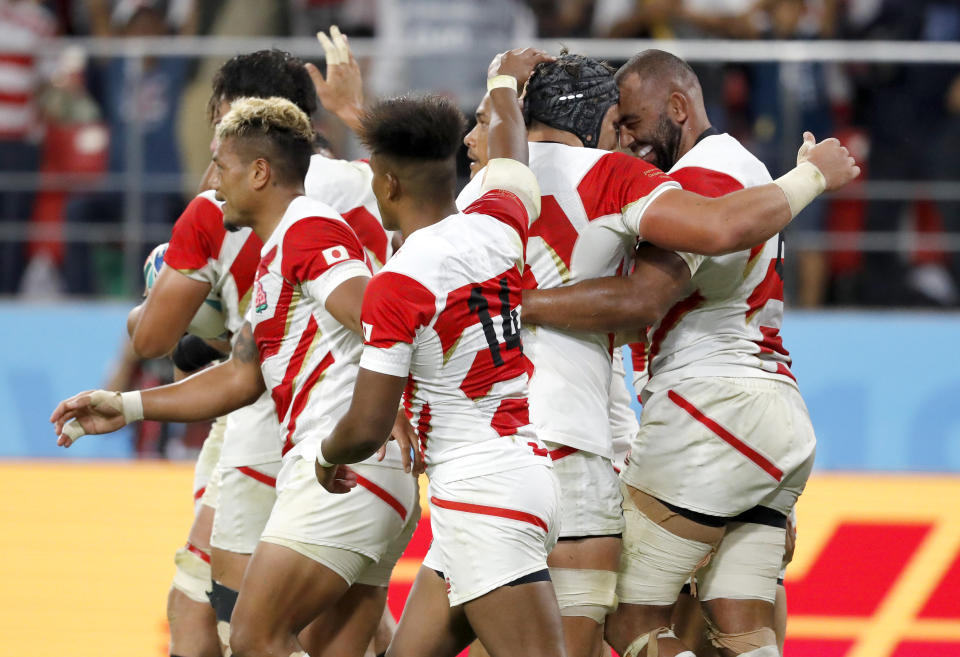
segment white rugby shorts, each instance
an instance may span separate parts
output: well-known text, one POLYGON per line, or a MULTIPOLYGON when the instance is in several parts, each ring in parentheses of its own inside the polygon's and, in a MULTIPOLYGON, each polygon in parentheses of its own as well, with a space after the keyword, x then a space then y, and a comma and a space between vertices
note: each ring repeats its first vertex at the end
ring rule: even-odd
POLYGON ((310 545, 337 548, 358 553, 378 563, 389 551, 396 540, 406 529, 408 518, 419 511, 418 481, 411 475, 398 468, 357 464, 350 466, 359 476, 359 485, 346 494, 333 494, 323 488, 316 479, 314 461, 290 454, 284 462, 277 480, 277 498, 262 535, 262 540, 270 542, 271 537, 282 539, 281 545, 291 541, 310 545))
POLYGON ((207 437, 203 443, 194 470, 193 494, 194 494, 195 508, 202 504, 216 508, 216 494, 206 495, 206 491, 215 473, 222 449, 226 425, 226 417, 222 416, 216 419, 212 424, 207 437))
POLYGON ((455 606, 468 602, 524 576, 547 569, 547 556, 556 543, 559 530, 559 487, 550 467, 546 465, 533 465, 441 484, 431 482, 429 492, 433 541, 422 565, 443 573, 447 583, 449 604, 455 606))
POLYGON ((601 456, 549 442, 544 442, 553 460, 553 470, 561 490, 560 507, 561 524, 559 538, 566 538, 615 535, 623 532, 622 496, 619 478, 611 460, 601 456))
POLYGON ((630 462, 620 476, 625 483, 673 505, 709 515, 730 517, 760 505, 788 514, 802 491, 812 468, 816 440, 807 409, 796 386, 772 379, 711 377, 683 381, 670 388, 655 392, 645 400, 640 429, 631 447, 630 462))
POLYGON ((238 467, 220 467, 217 505, 210 542, 212 547, 240 554, 252 554, 260 538, 276 499, 276 479, 281 467, 281 461, 270 463, 238 467))

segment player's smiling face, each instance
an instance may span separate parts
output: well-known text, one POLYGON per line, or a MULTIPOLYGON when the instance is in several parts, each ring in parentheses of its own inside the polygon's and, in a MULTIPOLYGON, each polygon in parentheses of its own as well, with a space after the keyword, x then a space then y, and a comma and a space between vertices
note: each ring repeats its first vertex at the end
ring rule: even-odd
POLYGON ((653 82, 643 80, 637 73, 631 73, 619 82, 620 96, 619 110, 620 118, 618 123, 621 148, 665 171, 673 167, 678 158, 682 128, 672 120, 668 114, 667 98, 664 90, 655 88, 653 82))
POLYGON ((463 141, 467 148, 467 156, 470 161, 470 172, 471 178, 487 164, 488 157, 487 150, 487 140, 491 110, 489 94, 486 94, 478 106, 475 114, 476 118, 476 125, 468 132, 463 141))
POLYGON ((214 168, 214 174, 211 184, 215 192, 217 200, 224 202, 223 211, 223 219, 226 226, 248 226, 250 222, 245 219, 247 214, 244 209, 248 194, 247 185, 247 175, 249 166, 236 150, 236 140, 229 137, 217 143, 213 156, 214 168))

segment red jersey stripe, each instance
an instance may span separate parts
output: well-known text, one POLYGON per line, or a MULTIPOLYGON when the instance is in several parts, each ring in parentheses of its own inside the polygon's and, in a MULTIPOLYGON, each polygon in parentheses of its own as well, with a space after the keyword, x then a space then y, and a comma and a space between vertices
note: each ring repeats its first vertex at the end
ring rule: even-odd
POLYGON ((568 446, 562 446, 558 448, 549 452, 549 455, 552 461, 557 461, 578 451, 579 449, 568 446))
POLYGON ((194 496, 193 496, 195 501, 200 499, 203 495, 206 489, 206 487, 204 486, 194 492, 194 496))
POLYGON ((276 479, 247 466, 240 466, 235 468, 243 474, 271 487, 276 487, 276 479))
POLYGON ((291 441, 295 431, 298 418, 306 406, 313 388, 322 378, 327 369, 335 362, 335 358, 332 353, 328 352, 304 382, 301 389, 297 395, 290 413, 290 419, 288 425, 287 439, 291 441))
POLYGON ((403 504, 384 489, 373 482, 358 474, 357 475, 357 481, 360 486, 368 490, 382 500, 392 508, 400 515, 401 519, 406 520, 407 511, 403 504))
POLYGON ((783 476, 783 472, 764 457, 739 439, 718 423, 707 416, 686 399, 672 390, 667 392, 669 399, 718 436, 779 482, 783 476))
POLYGON ((533 514, 516 510, 490 506, 444 500, 431 496, 430 503, 440 508, 471 513, 496 516, 529 523, 542 529, 546 532, 550 531, 545 521, 533 514))

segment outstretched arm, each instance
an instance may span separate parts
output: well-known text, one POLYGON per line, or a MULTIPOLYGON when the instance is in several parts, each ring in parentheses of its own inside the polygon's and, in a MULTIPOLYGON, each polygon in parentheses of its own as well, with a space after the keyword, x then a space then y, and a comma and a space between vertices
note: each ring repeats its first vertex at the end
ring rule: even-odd
POLYGON ((259 364, 259 356, 249 322, 244 327, 239 335, 231 357, 228 361, 173 384, 145 390, 122 393, 99 390, 84 392, 60 403, 49 419, 54 423, 59 445, 69 447, 77 438, 88 433, 102 434, 116 431, 131 422, 142 419, 187 422, 213 418, 250 404, 258 398, 265 388, 259 364))
POLYGON ((762 243, 785 228, 800 211, 822 192, 838 189, 859 176, 861 170, 844 146, 832 138, 816 144, 812 134, 805 132, 803 145, 798 154, 798 166, 772 183, 735 192, 716 198, 708 198, 680 190, 668 190, 652 201, 644 212, 640 229, 642 238, 662 248, 673 251, 683 251, 713 256, 745 250, 762 243))
POLYGON ((647 326, 656 322, 681 298, 690 280, 690 269, 679 255, 647 244, 638 246, 635 270, 627 277, 617 276, 591 279, 570 286, 538 290, 523 291, 522 320, 525 324, 543 325, 564 330, 599 332, 613 332, 647 326))

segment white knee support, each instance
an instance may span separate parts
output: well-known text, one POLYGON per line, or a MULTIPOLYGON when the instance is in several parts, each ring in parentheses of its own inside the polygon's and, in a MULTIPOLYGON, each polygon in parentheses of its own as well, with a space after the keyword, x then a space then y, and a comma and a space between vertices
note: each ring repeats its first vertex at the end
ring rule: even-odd
POLYGON ((625 504, 624 515, 626 524, 620 570, 616 593, 622 603, 664 606, 674 604, 683 585, 698 568, 708 561, 713 550, 713 545, 678 536, 657 525, 642 512, 625 504))
POLYGON ((207 591, 211 589, 211 570, 208 562, 185 546, 176 551, 174 559, 176 568, 172 583, 173 587, 186 595, 191 600, 202 603, 208 603, 207 591))
POLYGON ((617 606, 616 586, 617 574, 610 571, 600 570, 559 568, 550 568, 549 570, 562 616, 583 616, 602 624, 608 614, 615 610, 617 606))
POLYGON ((716 553, 706 568, 698 574, 698 598, 703 601, 720 598, 739 599, 758 599, 774 603, 776 595, 776 588, 784 550, 785 529, 754 523, 730 523, 716 553))

